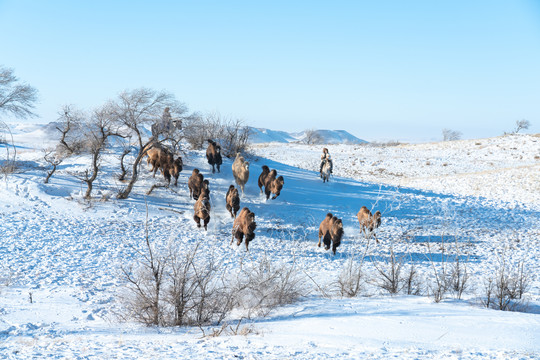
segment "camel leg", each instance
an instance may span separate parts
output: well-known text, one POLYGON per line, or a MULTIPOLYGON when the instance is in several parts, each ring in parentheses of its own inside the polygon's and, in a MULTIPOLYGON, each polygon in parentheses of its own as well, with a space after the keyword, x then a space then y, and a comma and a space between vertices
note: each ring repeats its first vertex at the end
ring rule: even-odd
POLYGON ((238 232, 236 238, 237 236, 237 246, 238 246, 242 243, 244 235, 242 232, 238 232))
POLYGON ((210 219, 210 215, 207 215, 209 216, 205 219, 204 220, 204 227, 206 231, 207 229, 207 224, 209 223, 210 219))

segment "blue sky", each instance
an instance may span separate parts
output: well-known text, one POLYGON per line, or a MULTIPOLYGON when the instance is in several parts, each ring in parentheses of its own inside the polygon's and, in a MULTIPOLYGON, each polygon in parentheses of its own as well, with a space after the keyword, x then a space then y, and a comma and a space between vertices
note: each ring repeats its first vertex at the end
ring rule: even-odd
POLYGON ((516 120, 527 118, 533 125, 527 132, 540 133, 540 1, 527 0, 489 1, 252 1, 52 1, 0 0, 0 64, 15 69, 16 76, 40 90, 40 102, 37 109, 41 122, 54 121, 62 104, 73 104, 89 110, 124 90, 145 87, 172 92, 193 111, 219 111, 222 115, 241 118, 249 125, 287 131, 299 131, 309 128, 344 129, 366 140, 393 140, 412 141, 440 140, 443 127, 462 132, 464 138, 497 136, 512 129, 516 120))

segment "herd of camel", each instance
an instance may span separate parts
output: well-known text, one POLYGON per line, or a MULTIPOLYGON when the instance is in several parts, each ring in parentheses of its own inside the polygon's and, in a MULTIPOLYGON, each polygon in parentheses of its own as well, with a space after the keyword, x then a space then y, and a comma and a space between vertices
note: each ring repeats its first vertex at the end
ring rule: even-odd
MULTIPOLYGON (((226 208, 234 219, 231 245, 236 237, 238 247, 245 238, 246 251, 249 251, 249 242, 254 239, 256 226, 255 214, 245 207, 238 213, 240 206, 240 195, 238 189, 231 184, 226 194, 226 208)), ((191 199, 195 200, 193 218, 199 228, 202 220, 205 231, 210 220, 210 210, 211 212, 209 181, 195 167, 188 181, 188 186, 191 199)), ((165 148, 155 146, 147 151, 147 163, 152 166, 151 171, 155 175, 158 169, 161 171, 169 185, 174 176, 176 185, 183 166, 181 157, 176 158, 165 148)), ((319 240, 317 246, 321 247, 321 239, 326 250, 329 250, 331 245, 334 255, 343 235, 343 221, 329 212, 319 226, 319 240)), ((262 194, 264 191, 267 201, 272 194, 272 199, 276 199, 280 194, 284 184, 283 176, 278 177, 276 169, 270 170, 269 166, 263 165, 261 173, 257 182, 262 194)), ((373 215, 366 206, 362 206, 357 215, 361 231, 367 236, 374 235, 375 239, 379 242, 373 231, 380 226, 382 216, 380 211, 376 211, 373 215)), ((232 170, 235 181, 243 195, 245 186, 249 177, 249 164, 239 152, 232 165, 232 170)), ((209 139, 206 153, 207 161, 212 167, 212 172, 219 171, 222 164, 221 147, 214 141, 209 139)))

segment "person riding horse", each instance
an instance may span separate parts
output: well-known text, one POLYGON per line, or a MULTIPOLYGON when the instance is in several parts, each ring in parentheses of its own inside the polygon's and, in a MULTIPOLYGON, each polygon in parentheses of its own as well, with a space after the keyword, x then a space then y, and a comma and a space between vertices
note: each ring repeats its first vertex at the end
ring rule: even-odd
POLYGON ((332 173, 333 167, 333 163, 331 159, 331 157, 327 148, 323 148, 323 155, 321 155, 320 174, 321 178, 322 176, 322 170, 324 165, 328 160, 328 162, 330 166, 330 173, 332 173))

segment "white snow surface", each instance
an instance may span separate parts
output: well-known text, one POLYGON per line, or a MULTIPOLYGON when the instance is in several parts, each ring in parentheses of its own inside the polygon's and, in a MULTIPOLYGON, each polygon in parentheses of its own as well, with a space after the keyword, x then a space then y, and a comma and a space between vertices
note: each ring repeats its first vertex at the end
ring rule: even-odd
MULTIPOLYGON (((230 159, 224 159, 221 173, 212 174, 202 151, 187 151, 178 187, 156 189, 148 197, 145 192, 162 178, 153 178, 143 166, 141 176, 128 200, 116 200, 115 193, 124 185, 117 180, 119 149, 113 148, 102 158, 102 173, 95 184, 92 202, 81 199, 87 187, 72 174, 89 168, 89 156, 75 156, 62 163, 48 185, 43 182, 48 165, 44 162, 42 148, 55 145, 54 132, 40 125, 18 124, 12 129, 17 147, 18 170, 0 182, 0 281, 0 357, 10 359, 52 358, 187 359, 407 359, 430 358, 461 359, 540 359, 540 170, 540 137, 528 135, 440 143, 378 147, 346 145, 329 145, 335 164, 332 180, 324 185, 317 174, 321 147, 292 144, 262 144, 251 147, 250 176, 241 204, 256 213, 257 229, 248 254, 243 246, 229 245, 232 220, 225 208, 224 196, 233 179, 230 159), (144 247, 146 222, 154 244, 169 244, 188 249, 198 242, 204 252, 232 269, 248 268, 267 256, 277 264, 295 264, 313 279, 305 281, 311 293, 296 303, 278 308, 266 316, 242 320, 248 335, 233 335, 230 331, 217 337, 204 337, 201 329, 189 327, 149 327, 119 318, 119 296, 127 285, 120 268, 136 261, 144 247), (460 256, 467 261, 471 285, 460 300, 449 294, 437 304, 424 288, 421 296, 390 295, 379 287, 378 269, 387 265, 391 251, 416 267, 427 288, 434 270, 443 264, 442 248, 447 256, 460 256), (497 268, 503 252, 508 264, 522 264, 531 281, 521 313, 485 309, 481 303, 485 283, 497 268), (197 228, 193 219, 193 200, 189 199, 187 180, 195 166, 211 181, 212 217, 207 232, 197 228), (366 277, 361 294, 352 298, 340 297, 331 286, 351 261, 357 264, 362 253, 367 253, 364 264, 366 277), (345 235, 336 255, 316 246, 319 223, 329 211, 343 219, 345 235), (278 199, 266 201, 256 185, 261 166, 266 164, 285 178, 285 185, 278 199), (377 233, 380 245, 360 234, 356 213, 362 205, 383 212, 383 222, 377 233)), ((233 325, 240 319, 234 315, 228 321, 233 325)), ((215 326, 203 328, 207 335, 215 326)))

